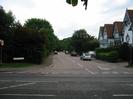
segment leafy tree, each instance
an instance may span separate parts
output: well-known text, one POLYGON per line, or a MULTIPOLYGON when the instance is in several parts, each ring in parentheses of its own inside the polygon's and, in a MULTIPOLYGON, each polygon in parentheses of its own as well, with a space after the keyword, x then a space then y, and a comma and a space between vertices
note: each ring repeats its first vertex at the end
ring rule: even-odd
MULTIPOLYGON (((78 4, 78 0, 66 0, 67 3, 73 5, 71 6, 76 6, 78 4)), ((86 10, 87 8, 88 0, 80 0, 85 3, 83 4, 85 7, 86 10)))
POLYGON ((15 19, 11 11, 7 12, 6 13, 2 6, 0 6, 0 39, 3 39, 5 44, 3 48, 3 56, 4 62, 6 59, 7 61, 10 56, 10 52, 9 52, 12 45, 11 46, 12 38, 12 26, 14 23, 14 19, 15 19))
POLYGON ((58 43, 56 42, 58 42, 58 38, 54 35, 54 31, 51 24, 46 20, 44 19, 31 18, 33 19, 28 19, 24 25, 24 27, 31 28, 29 29, 34 29, 42 33, 44 33, 44 35, 46 36, 46 40, 45 44, 46 42, 45 46, 46 50, 45 48, 45 55, 47 55, 52 52, 52 51, 56 49, 58 43))
POLYGON ((2 9, 4 8, 0 6, 0 38, 3 39, 8 39, 8 35, 10 35, 10 29, 11 27, 14 22, 14 18, 11 11, 10 11, 6 13, 4 9, 2 9))
POLYGON ((99 46, 98 45, 97 43, 98 43, 96 39, 92 36, 91 36, 88 34, 87 34, 86 30, 82 29, 75 31, 72 37, 71 43, 76 52, 78 52, 80 55, 82 52, 86 52, 90 50, 96 50, 94 49, 99 46))
POLYGON ((25 57, 25 61, 28 62, 40 64, 42 62, 43 56, 44 47, 45 41, 45 37, 42 33, 37 31, 37 30, 30 29, 28 28, 22 27, 17 24, 15 28, 14 29, 13 35, 12 38, 12 45, 13 45, 10 52, 11 52, 11 56, 14 57, 25 57))
POLYGON ((59 41, 59 45, 58 50, 60 51, 65 50, 70 52, 74 49, 73 48, 71 44, 71 37, 67 38, 64 39, 59 41))

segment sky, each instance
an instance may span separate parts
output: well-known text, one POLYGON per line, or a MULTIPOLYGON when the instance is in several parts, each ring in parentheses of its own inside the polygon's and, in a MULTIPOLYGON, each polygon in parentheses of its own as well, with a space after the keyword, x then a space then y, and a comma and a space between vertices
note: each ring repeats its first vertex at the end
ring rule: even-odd
POLYGON ((72 6, 66 3, 66 0, 0 0, 0 3, 6 11, 12 11, 16 19, 16 21, 18 20, 22 23, 20 24, 24 24, 27 19, 34 18, 40 18, 49 21, 52 26, 54 30, 55 35, 60 39, 61 39, 73 36, 74 31, 81 29, 85 29, 86 30, 88 34, 93 36, 98 37, 99 29, 99 27, 104 25, 105 24, 111 24, 115 21, 123 21, 124 16, 125 14, 126 8, 131 9, 133 9, 133 0, 88 0, 88 7, 86 11, 84 5, 83 7, 83 2, 80 1, 82 0, 79 0, 78 5, 75 7, 72 6))

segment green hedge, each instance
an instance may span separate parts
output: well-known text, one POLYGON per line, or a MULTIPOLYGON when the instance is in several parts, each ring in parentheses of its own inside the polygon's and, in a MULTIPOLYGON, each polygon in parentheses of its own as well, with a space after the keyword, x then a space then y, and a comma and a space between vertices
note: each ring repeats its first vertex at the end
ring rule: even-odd
POLYGON ((103 60, 111 62, 117 62, 119 58, 119 55, 117 51, 109 51, 111 52, 99 53, 97 54, 97 58, 103 60))
POLYGON ((111 62, 117 62, 119 59, 119 55, 118 48, 99 48, 97 49, 96 50, 96 58, 99 59, 111 62))

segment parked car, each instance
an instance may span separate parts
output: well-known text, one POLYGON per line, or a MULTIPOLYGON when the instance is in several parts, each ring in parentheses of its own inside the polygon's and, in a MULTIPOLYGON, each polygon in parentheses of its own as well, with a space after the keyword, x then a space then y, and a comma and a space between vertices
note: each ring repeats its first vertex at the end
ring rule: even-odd
POLYGON ((89 51, 90 52, 88 52, 90 56, 91 54, 91 58, 95 58, 96 56, 96 55, 95 51, 89 51))
POLYGON ((58 52, 56 51, 54 51, 54 54, 58 54, 58 52))
POLYGON ((77 56, 77 53, 74 51, 72 51, 71 54, 71 56, 77 56))
POLYGON ((82 60, 92 60, 91 55, 88 53, 83 53, 80 58, 82 60))
POLYGON ((65 51, 65 54, 69 54, 69 52, 67 51, 65 51))

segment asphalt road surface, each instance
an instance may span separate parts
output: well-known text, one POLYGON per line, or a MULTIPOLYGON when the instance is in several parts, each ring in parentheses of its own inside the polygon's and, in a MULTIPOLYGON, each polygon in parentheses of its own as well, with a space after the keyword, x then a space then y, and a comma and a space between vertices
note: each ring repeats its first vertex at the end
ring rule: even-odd
POLYGON ((128 64, 126 63, 110 63, 96 60, 88 61, 81 61, 79 57, 73 57, 68 54, 60 53, 58 54, 53 56, 53 64, 48 68, 34 68, 33 70, 15 71, 5 72, 7 71, 0 72, 0 99, 133 99, 133 68, 126 68, 124 67, 128 64))

